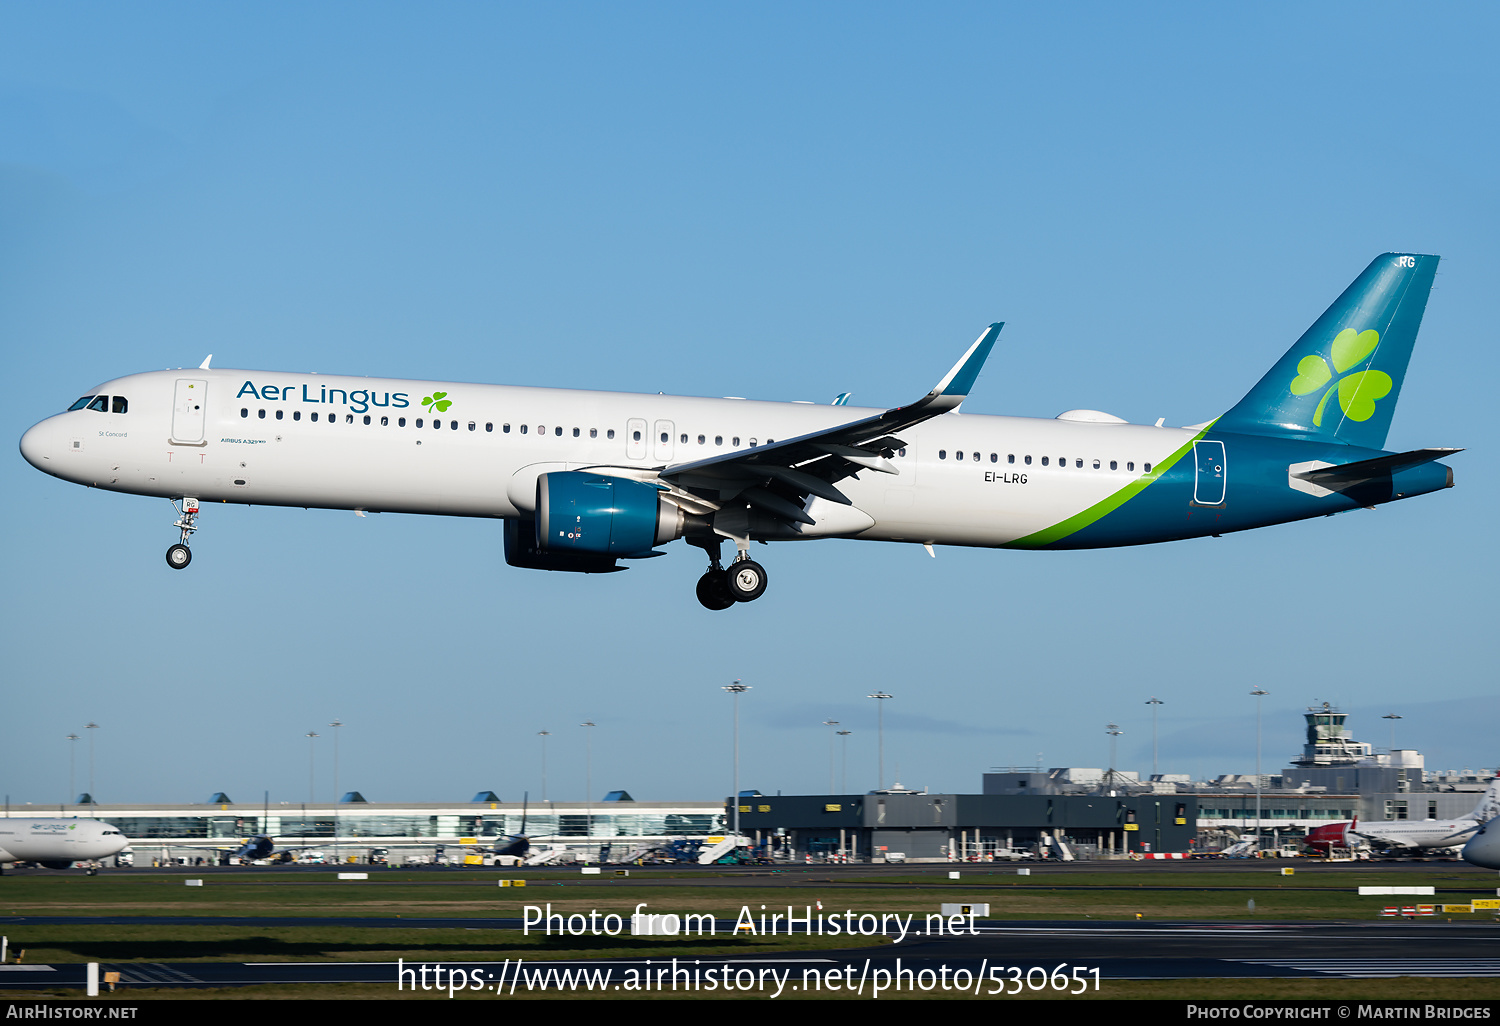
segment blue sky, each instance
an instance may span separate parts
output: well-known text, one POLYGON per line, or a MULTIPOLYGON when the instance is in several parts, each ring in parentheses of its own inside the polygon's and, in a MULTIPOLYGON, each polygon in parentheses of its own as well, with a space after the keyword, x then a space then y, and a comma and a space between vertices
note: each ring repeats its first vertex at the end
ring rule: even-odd
MULTIPOLYGON (((772 590, 756 604, 710 615, 692 597, 702 558, 686 548, 603 579, 506 568, 498 523, 229 506, 206 512, 187 573, 165 567, 172 512, 164 501, 87 491, 38 474, 15 453, 0 465, 4 546, 0 620, 7 714, 0 721, 0 788, 15 802, 53 803, 67 794, 68 734, 96 720, 96 790, 106 802, 306 797, 309 731, 343 720, 340 783, 377 801, 459 800, 487 787, 512 800, 541 790, 538 730, 549 730, 549 797, 584 799, 584 720, 593 720, 593 791, 624 787, 641 799, 712 799, 728 792, 730 703, 718 686, 743 677, 741 781, 769 793, 821 791, 829 777, 828 718, 848 727, 850 789, 876 784, 874 689, 886 690, 886 770, 909 785, 967 792, 995 764, 1104 765, 1115 720, 1123 767, 1150 771, 1149 696, 1161 697, 1161 769, 1198 775, 1254 768, 1254 686, 1265 686, 1265 765, 1297 751, 1304 705, 1337 701, 1363 739, 1388 744, 1387 712, 1401 713, 1396 743, 1426 750, 1429 768, 1495 766, 1494 316, 1497 222, 1493 6, 1348 4, 1280 7, 957 5, 0 4, 0 354, 10 397, 0 414, 11 439, 104 379, 144 369, 214 365, 655 392, 897 405, 924 393, 990 320, 1008 327, 964 410, 1046 417, 1085 406, 1143 422, 1199 423, 1230 407, 1378 252, 1414 250, 1444 257, 1388 445, 1460 445, 1454 490, 1360 513, 1221 538, 1126 550, 1034 554, 825 541, 764 549, 772 590)), ((331 746, 320 740, 316 789, 331 792, 331 746)))

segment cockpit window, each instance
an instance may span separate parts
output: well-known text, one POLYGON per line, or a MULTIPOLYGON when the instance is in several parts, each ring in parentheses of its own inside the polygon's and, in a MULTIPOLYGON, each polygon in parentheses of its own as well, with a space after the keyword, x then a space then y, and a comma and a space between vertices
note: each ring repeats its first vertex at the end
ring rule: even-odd
POLYGON ((112 412, 116 414, 123 414, 127 412, 128 404, 126 397, 120 396, 112 396, 112 412))
POLYGON ((88 404, 87 409, 102 412, 108 412, 108 404, 109 396, 101 395, 96 397, 88 404))
POLYGON ((71 412, 85 408, 96 396, 89 395, 80 398, 67 409, 71 412))

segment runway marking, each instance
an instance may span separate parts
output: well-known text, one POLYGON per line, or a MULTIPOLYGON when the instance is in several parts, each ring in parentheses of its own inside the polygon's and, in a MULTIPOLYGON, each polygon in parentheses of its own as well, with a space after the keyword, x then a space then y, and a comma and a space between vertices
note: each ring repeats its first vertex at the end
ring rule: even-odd
POLYGON ((121 968, 121 982, 133 984, 166 983, 200 983, 204 982, 196 977, 161 963, 148 963, 144 964, 135 964, 121 968))
POLYGON ((1500 977, 1500 959, 1413 958, 1391 959, 1235 959, 1243 963, 1358 978, 1377 978, 1407 976, 1438 977, 1500 977))

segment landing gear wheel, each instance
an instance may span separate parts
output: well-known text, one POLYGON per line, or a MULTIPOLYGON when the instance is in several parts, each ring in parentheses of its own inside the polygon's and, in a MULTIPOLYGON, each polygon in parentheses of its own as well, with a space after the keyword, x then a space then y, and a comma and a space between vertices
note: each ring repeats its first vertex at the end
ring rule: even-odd
POLYGON ((185 544, 174 544, 166 551, 166 561, 171 568, 178 570, 186 568, 191 561, 191 551, 185 544))
POLYGON ((698 600, 706 608, 712 610, 722 610, 734 606, 735 600, 729 590, 727 573, 721 569, 710 569, 698 580, 696 591, 698 600))
POLYGON ((736 602, 750 602, 760 597, 767 588, 767 574, 763 567, 752 560, 746 559, 734 562, 727 572, 727 585, 729 593, 736 602))

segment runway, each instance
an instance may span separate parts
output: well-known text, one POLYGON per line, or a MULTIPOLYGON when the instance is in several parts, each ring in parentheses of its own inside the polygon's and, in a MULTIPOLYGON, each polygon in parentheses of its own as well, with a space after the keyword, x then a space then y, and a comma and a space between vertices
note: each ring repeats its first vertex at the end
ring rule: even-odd
MULTIPOLYGON (((916 938, 872 948, 734 956, 471 962, 261 962, 122 963, 101 965, 101 971, 118 970, 125 985, 187 988, 300 983, 391 983, 417 988, 442 978, 444 986, 502 994, 552 989, 640 986, 642 980, 701 987, 710 982, 757 980, 755 985, 847 990, 929 982, 938 988, 962 979, 979 994, 1020 994, 1048 989, 1078 992, 1117 980, 1232 978, 1500 977, 1500 929, 1493 925, 1410 922, 1258 924, 1198 922, 1135 924, 1107 923, 979 922, 974 935, 916 938)), ((83 964, 0 967, 0 989, 82 986, 83 964)), ((359 924, 479 930, 517 930, 520 920, 403 920, 359 920, 359 924)), ((194 920, 190 922, 233 922, 243 925, 309 925, 308 919, 194 920)), ((180 922, 178 918, 134 917, 128 922, 180 922)), ((76 924, 87 920, 60 917, 56 920, 76 924)))

